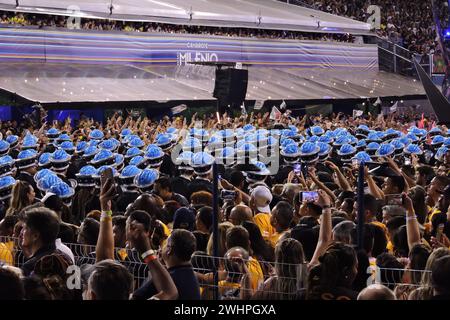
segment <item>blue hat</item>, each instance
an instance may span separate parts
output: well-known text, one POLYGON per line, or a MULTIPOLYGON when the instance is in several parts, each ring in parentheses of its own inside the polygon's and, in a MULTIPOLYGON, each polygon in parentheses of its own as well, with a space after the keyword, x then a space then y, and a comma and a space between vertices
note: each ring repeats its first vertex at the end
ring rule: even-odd
POLYGON ((317 145, 319 148, 319 159, 322 161, 326 160, 329 156, 331 152, 332 148, 328 143, 322 142, 318 142, 317 145))
POLYGON ((140 168, 143 168, 147 165, 145 165, 146 159, 142 156, 135 156, 129 161, 129 165, 134 165, 140 168))
POLYGON ((379 149, 380 145, 379 143, 375 142, 371 142, 367 144, 366 148, 366 152, 370 154, 370 155, 374 155, 377 150, 379 149))
POLYGON ((47 137, 49 137, 51 139, 57 138, 59 136, 60 132, 58 129, 53 127, 54 128, 50 128, 46 133, 47 137))
POLYGON ((101 131, 97 129, 95 129, 91 131, 89 135, 89 139, 94 140, 102 140, 104 137, 104 133, 101 131))
POLYGON ((442 145, 444 143, 445 139, 442 135, 435 135, 431 143, 432 146, 438 147, 442 145))
POLYGON ((158 167, 162 164, 164 155, 164 151, 158 146, 154 145, 150 145, 147 149, 145 154, 145 158, 146 158, 150 167, 154 168, 158 167))
POLYGON ((37 185, 38 189, 44 192, 46 192, 54 185, 58 183, 62 182, 62 179, 57 176, 58 175, 51 173, 53 174, 48 174, 44 176, 40 179, 38 180, 37 185))
POLYGON ((362 140, 364 139, 361 140, 360 139, 356 145, 357 150, 361 151, 365 149, 367 145, 366 140, 362 140))
POLYGON ((114 159, 114 163, 111 165, 119 171, 123 168, 124 160, 124 156, 121 154, 115 154, 114 159))
POLYGON ((84 158, 88 158, 93 157, 101 150, 96 147, 97 146, 88 146, 85 150, 83 156, 84 158))
POLYGON ((11 156, 7 155, 0 157, 0 176, 11 175, 13 170, 14 170, 14 165, 15 161, 14 160, 11 156))
POLYGON ((237 144, 237 150, 239 154, 246 153, 255 153, 259 150, 257 148, 254 144, 250 143, 242 142, 237 144))
POLYGON ((185 207, 181 207, 175 211, 173 218, 173 229, 182 229, 190 231, 194 231, 195 229, 196 219, 196 215, 195 210, 190 209, 185 207))
POLYGON ((235 149, 231 147, 226 147, 222 149, 219 149, 218 151, 217 158, 221 160, 227 160, 224 162, 227 162, 231 164, 235 159, 236 155, 235 149))
POLYGON ((178 129, 177 129, 173 127, 168 127, 170 128, 167 128, 166 132, 170 134, 176 134, 178 133, 178 129))
POLYGON ((379 148, 376 152, 375 155, 381 157, 385 156, 389 156, 393 154, 395 152, 395 148, 392 144, 388 143, 382 143, 379 148))
POLYGON ((103 141, 97 146, 101 149, 103 149, 108 150, 113 152, 113 151, 117 149, 118 145, 115 141, 111 139, 108 139, 103 141))
POLYGON ((8 142, 4 140, 0 140, 0 154, 4 154, 8 153, 10 146, 10 144, 8 142))
POLYGON ((194 153, 194 155, 192 159, 192 167, 194 168, 194 172, 199 175, 206 174, 210 172, 212 168, 212 164, 214 163, 215 159, 211 154, 204 152, 196 152, 198 153, 194 153))
POLYGON ((201 150, 202 146, 202 144, 200 140, 196 138, 188 137, 182 144, 182 149, 185 151, 189 151, 194 152, 194 150, 201 150))
POLYGON ((235 132, 231 129, 227 129, 223 130, 219 130, 217 133, 217 135, 222 137, 223 139, 227 139, 227 138, 229 139, 235 136, 235 132))
POLYGON ((446 146, 450 146, 450 137, 449 137, 445 139, 443 143, 445 147, 446 146))
POLYGON ((11 148, 17 145, 18 141, 19 141, 19 137, 16 135, 10 135, 6 137, 5 140, 9 143, 11 148))
POLYGON ((77 143, 76 148, 76 153, 83 153, 86 149, 88 147, 88 143, 85 141, 81 141, 77 143))
POLYGON ((28 149, 21 151, 18 155, 16 162, 19 169, 25 169, 33 166, 36 165, 36 161, 37 154, 36 150, 32 149, 28 149))
POLYGON ((333 142, 333 138, 331 136, 327 135, 322 135, 321 137, 320 135, 318 142, 322 142, 324 143, 331 144, 333 142))
POLYGON ((404 135, 402 136, 398 139, 398 140, 406 146, 406 145, 410 144, 412 140, 410 139, 405 135, 404 135))
POLYGON ((318 126, 314 126, 310 128, 311 135, 320 136, 324 134, 324 129, 322 127, 318 126))
POLYGON ((135 137, 128 141, 128 145, 130 148, 133 147, 141 148, 145 146, 145 144, 143 140, 138 137, 135 137))
POLYGON ((348 134, 343 134, 345 135, 341 135, 337 136, 333 144, 336 148, 338 148, 342 146, 342 145, 349 144, 351 141, 348 134))
POLYGON ((393 139, 390 143, 394 146, 396 155, 399 155, 403 153, 403 149, 405 148, 405 144, 397 138, 398 139, 393 139))
POLYGON ((126 128, 121 131, 121 136, 123 137, 128 136, 133 134, 132 130, 128 128, 126 128))
MULTIPOLYGON (((97 169, 97 173, 93 176, 98 180, 100 177, 102 172, 107 169, 111 169, 113 171, 113 175, 114 177, 118 177, 119 175, 118 171, 113 167, 109 165, 102 165, 97 169)), ((100 186, 99 184, 98 186, 100 186)))
POLYGON ((59 135, 59 138, 58 136, 57 141, 62 142, 66 141, 70 141, 72 140, 70 136, 69 135, 64 133, 64 134, 59 135))
POLYGON ((255 127, 254 126, 250 124, 247 124, 243 126, 243 130, 246 131, 251 131, 255 130, 255 127))
POLYGON ((281 141, 280 148, 282 149, 286 147, 291 144, 297 145, 297 144, 293 139, 287 138, 283 138, 285 139, 281 139, 281 141))
POLYGON ((143 169, 134 179, 134 183, 138 188, 142 189, 146 189, 152 186, 159 177, 159 173, 157 170, 153 169, 143 169))
POLYGON ((356 152, 357 151, 355 147, 349 144, 343 144, 337 152, 338 155, 342 157, 340 158, 348 158, 348 161, 351 157, 348 156, 350 156, 354 155, 356 152))
POLYGON ((55 171, 63 171, 69 167, 69 163, 71 159, 71 157, 66 151, 62 150, 56 150, 52 155, 50 159, 50 160, 52 164, 52 169, 55 171))
POLYGON ((309 142, 315 143, 319 142, 319 136, 318 136, 312 135, 314 136, 310 136, 307 140, 309 142))
POLYGON ((96 184, 95 177, 97 176, 98 170, 94 167, 90 165, 86 165, 85 167, 84 165, 76 175, 77 181, 79 187, 94 187, 96 184))
POLYGON ((281 132, 281 136, 287 138, 291 138, 296 136, 297 134, 297 133, 289 129, 283 129, 281 132))
POLYGON ((369 127, 366 125, 359 125, 357 129, 356 130, 356 136, 359 137, 366 138, 370 131, 369 127))
POLYGON ((169 149, 172 145, 173 138, 171 135, 167 134, 160 134, 156 139, 156 145, 162 149, 165 150, 169 149))
POLYGON ((43 170, 39 170, 34 176, 34 180, 36 183, 43 178, 48 175, 56 175, 56 173, 49 169, 41 169, 43 170))
POLYGON ((175 164, 184 169, 190 168, 190 164, 191 165, 194 153, 190 151, 185 151, 180 153, 175 162, 175 164))
POLYGON ((136 147, 132 147, 127 150, 125 156, 126 159, 130 159, 131 158, 139 155, 143 155, 145 153, 142 150, 136 147))
POLYGON ((289 163, 295 160, 296 163, 298 161, 296 161, 300 156, 300 148, 296 145, 298 144, 288 144, 286 147, 282 148, 281 152, 280 153, 285 159, 285 161, 289 163))
POLYGON ((299 149, 300 158, 303 163, 312 163, 318 160, 319 158, 320 147, 315 143, 311 142, 304 142, 299 149))
POLYGON ((370 132, 367 136, 367 139, 365 139, 369 142, 381 142, 382 140, 381 136, 380 138, 380 133, 375 131, 370 132))
POLYGON ((132 165, 127 165, 129 166, 124 167, 119 177, 119 178, 123 179, 132 177, 133 178, 142 172, 142 170, 136 166, 132 165))
POLYGON ((435 157, 435 159, 441 162, 443 162, 443 158, 446 153, 450 151, 450 148, 449 148, 445 146, 441 146, 436 152, 435 157))
POLYGON ((45 167, 50 165, 51 164, 51 160, 52 154, 47 152, 46 153, 42 153, 39 158, 38 163, 39 167, 45 167))
POLYGON ((38 138, 33 135, 28 133, 24 138, 22 144, 22 149, 33 149, 38 147, 38 138))
POLYGON ((88 147, 94 146, 98 147, 99 143, 100 145, 101 140, 90 140, 88 143, 88 147))
POLYGON ((364 151, 361 151, 356 154, 356 155, 352 157, 352 160, 356 159, 360 164, 362 162, 367 163, 372 163, 372 160, 369 154, 364 151))
POLYGON ((93 160, 91 160, 91 164, 95 166, 108 165, 112 165, 114 162, 114 155, 110 150, 102 149, 94 156, 93 160))
POLYGON ((255 166, 259 168, 259 171, 255 171, 247 172, 247 178, 251 178, 247 180, 249 180, 252 182, 256 182, 253 180, 256 180, 260 181, 261 179, 262 178, 271 174, 267 167, 263 162, 259 161, 252 161, 252 164, 257 165, 255 166), (257 179, 252 179, 252 176, 256 176, 262 177, 257 179))
POLYGON ((220 147, 222 146, 224 142, 222 136, 216 134, 210 137, 207 144, 209 148, 214 149, 216 147, 220 147))
POLYGON ((120 173, 119 179, 121 180, 121 184, 125 186, 134 186, 134 180, 136 176, 140 174, 142 170, 136 166, 132 165, 129 165, 123 168, 121 175, 120 173))
POLYGON ((434 127, 429 131, 429 135, 432 136, 438 135, 442 135, 442 130, 438 127, 434 127))
POLYGON ((69 153, 73 153, 75 151, 75 147, 73 143, 74 142, 69 141, 65 141, 60 144, 60 148, 69 153))
POLYGON ((206 141, 208 140, 208 136, 209 134, 207 130, 200 128, 201 129, 196 128, 192 128, 190 132, 190 135, 193 137, 197 138, 202 141, 206 141))
POLYGON ((5 176, 0 178, 0 200, 4 201, 5 200, 9 199, 11 196, 12 189, 16 182, 16 180, 10 176, 5 176))
POLYGON ((418 142, 420 139, 413 133, 409 133, 405 136, 413 142, 418 142))
POLYGON ((71 197, 73 196, 75 192, 73 188, 68 185, 67 183, 63 182, 58 182, 50 187, 48 190, 48 192, 50 192, 56 195, 60 198, 62 199, 66 199, 71 197))
POLYGON ((412 154, 421 155, 423 152, 419 146, 415 144, 410 144, 404 148, 404 153, 408 154, 412 154))

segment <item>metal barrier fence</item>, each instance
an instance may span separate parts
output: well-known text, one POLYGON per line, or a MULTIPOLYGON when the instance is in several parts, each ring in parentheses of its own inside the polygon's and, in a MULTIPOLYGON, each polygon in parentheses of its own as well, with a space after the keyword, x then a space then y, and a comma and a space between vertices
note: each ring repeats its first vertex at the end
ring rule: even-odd
MULTIPOLYGON (((267 299, 295 299, 306 293, 308 278, 308 269, 307 264, 291 264, 285 263, 276 265, 275 263, 260 261, 251 258, 245 261, 250 279, 250 288, 241 288, 240 284, 243 274, 239 263, 220 257, 213 257, 197 251, 193 256, 192 261, 194 269, 199 275, 199 282, 203 299, 212 299, 214 286, 212 279, 213 265, 215 264, 219 271, 219 279, 218 290, 220 299, 239 299, 241 291, 248 290, 253 294, 259 290, 260 297, 267 299), (268 279, 272 280, 273 285, 268 285, 268 279)), ((374 284, 384 284, 392 289, 403 287, 412 290, 423 286, 417 280, 415 284, 410 281, 405 282, 405 277, 409 279, 413 278, 420 279, 426 274, 431 274, 431 271, 384 268, 372 266, 367 269, 367 285, 374 284)), ((141 260, 138 254, 134 250, 124 249, 116 249, 116 260, 125 265, 135 279, 134 285, 137 290, 148 278, 148 267, 141 260)), ((25 261, 24 255, 18 244, 18 238, 10 238, 0 237, 0 264, 4 264, 21 267, 25 261)), ((76 265, 80 267, 87 264, 95 264, 95 246, 83 245, 75 243, 64 244, 72 251, 76 265)))

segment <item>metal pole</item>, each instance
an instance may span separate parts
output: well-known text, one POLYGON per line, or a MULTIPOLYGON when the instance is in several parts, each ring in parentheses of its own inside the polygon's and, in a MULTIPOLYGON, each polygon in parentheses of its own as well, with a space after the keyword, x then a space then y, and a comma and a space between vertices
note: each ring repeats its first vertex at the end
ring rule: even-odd
POLYGON ((216 162, 214 162, 212 167, 213 171, 213 254, 214 258, 213 269, 213 296, 214 300, 218 300, 219 296, 218 295, 218 274, 217 270, 219 262, 219 241, 218 243, 219 237, 218 232, 219 232, 218 228, 219 220, 219 210, 218 206, 219 202, 218 195, 218 171, 216 162))
POLYGON ((397 73, 397 60, 396 45, 394 44, 393 52, 394 58, 394 73, 397 73))
POLYGON ((358 220, 357 227, 357 239, 358 249, 363 249, 364 235, 365 214, 364 205, 364 200, 363 202, 364 196, 364 170, 365 166, 364 162, 360 162, 358 173, 358 180, 357 197, 358 209, 357 216, 358 220))

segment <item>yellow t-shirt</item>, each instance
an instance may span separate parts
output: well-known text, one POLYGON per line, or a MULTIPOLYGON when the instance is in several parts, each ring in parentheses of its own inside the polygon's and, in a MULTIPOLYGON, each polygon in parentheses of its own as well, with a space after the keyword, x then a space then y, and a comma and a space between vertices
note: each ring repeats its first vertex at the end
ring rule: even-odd
POLYGON ((12 241, 8 241, 10 242, 0 243, 0 262, 2 262, 11 266, 15 265, 14 264, 13 254, 12 254, 14 246, 14 242, 12 241))
POLYGON ((260 283, 264 282, 264 275, 260 264, 258 260, 252 257, 251 256, 247 263, 247 265, 250 275, 250 281, 251 287, 253 290, 257 290, 259 286, 260 283))
POLYGON ((270 214, 264 213, 259 213, 254 216, 254 221, 255 223, 259 228, 264 239, 270 241, 270 237, 272 237, 276 232, 270 222, 270 214))

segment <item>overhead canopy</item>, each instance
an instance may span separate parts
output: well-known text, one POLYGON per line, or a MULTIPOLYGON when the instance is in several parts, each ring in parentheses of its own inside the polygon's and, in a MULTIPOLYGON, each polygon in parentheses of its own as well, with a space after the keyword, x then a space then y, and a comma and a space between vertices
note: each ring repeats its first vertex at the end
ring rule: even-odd
POLYGON ((151 0, 80 0, 75 1, 70 0, 19 0, 19 7, 16 7, 16 0, 0 0, 0 7, 6 10, 55 14, 63 15, 74 14, 83 17, 90 17, 131 20, 163 22, 170 23, 215 26, 242 27, 323 32, 349 32, 357 34, 365 34, 370 33, 370 24, 295 5, 288 4, 275 0, 167 0, 163 1, 151 0))
MULTIPOLYGON (((189 65, 181 66, 148 66, 141 68, 130 66, 92 65, 78 65, 39 63, 0 63, 0 88, 29 100, 44 103, 136 101, 156 101, 160 102, 177 101, 214 100, 213 95, 215 68, 210 66, 189 65)), ((393 97, 424 96, 424 90, 419 81, 393 74, 380 71, 366 72, 344 72, 337 70, 324 71, 319 69, 277 68, 265 68, 249 67, 249 80, 246 100, 313 100, 360 99, 371 97, 393 97)))

